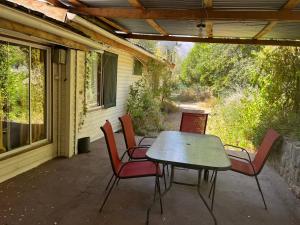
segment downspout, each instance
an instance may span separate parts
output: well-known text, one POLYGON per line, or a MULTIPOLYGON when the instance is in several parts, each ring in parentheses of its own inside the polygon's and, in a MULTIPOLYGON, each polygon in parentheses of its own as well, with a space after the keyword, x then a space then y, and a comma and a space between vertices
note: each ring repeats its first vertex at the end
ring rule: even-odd
POLYGON ((63 38, 77 42, 93 49, 101 49, 102 45, 99 43, 88 38, 82 36, 76 33, 69 31, 68 30, 56 25, 39 18, 32 16, 28 14, 11 8, 3 5, 0 5, 0 18, 3 18, 7 20, 11 21, 30 27, 59 36, 63 38))

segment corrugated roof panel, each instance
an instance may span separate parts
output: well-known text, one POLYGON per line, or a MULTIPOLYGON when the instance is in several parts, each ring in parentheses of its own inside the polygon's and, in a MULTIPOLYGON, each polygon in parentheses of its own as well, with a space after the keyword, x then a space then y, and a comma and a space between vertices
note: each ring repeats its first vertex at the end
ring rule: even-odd
POLYGON ((253 37, 268 23, 264 21, 260 22, 246 21, 242 22, 228 21, 214 21, 213 26, 213 36, 216 37, 232 37, 251 38, 253 37))
POLYGON ((131 7, 128 1, 129 0, 100 0, 102 1, 96 0, 81 0, 79 1, 89 6, 98 7, 131 7))
POLYGON ((202 0, 140 0, 140 1, 145 8, 160 8, 187 9, 197 9, 202 8, 202 0))
POLYGON ((213 8, 230 8, 235 9, 233 8, 240 9, 268 9, 277 10, 281 8, 287 1, 288 0, 252 0, 248 1, 244 0, 213 0, 213 8))
POLYGON ((273 28, 270 32, 265 35, 264 38, 271 39, 295 39, 300 40, 300 22, 278 22, 273 28))
POLYGON ((167 33, 177 35, 188 35, 193 36, 191 35, 197 36, 199 33, 199 28, 197 28, 197 24, 199 24, 199 21, 195 21, 191 20, 187 21, 188 20, 177 20, 179 21, 173 20, 156 20, 157 23, 167 31, 167 33))
POLYGON ((131 19, 125 19, 121 18, 119 19, 115 19, 116 22, 126 28, 131 32, 139 33, 154 34, 159 34, 156 30, 149 25, 145 20, 131 19))

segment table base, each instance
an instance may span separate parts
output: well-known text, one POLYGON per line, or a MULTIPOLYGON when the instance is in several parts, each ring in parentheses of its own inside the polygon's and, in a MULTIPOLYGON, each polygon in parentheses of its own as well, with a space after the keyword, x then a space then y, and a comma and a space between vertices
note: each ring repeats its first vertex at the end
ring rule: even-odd
MULTIPOLYGON (((198 178, 197 191, 199 196, 208 210, 214 221, 214 224, 217 225, 217 221, 215 216, 213 212, 213 208, 214 202, 215 192, 217 177, 217 170, 214 171, 212 175, 212 183, 209 194, 209 198, 210 198, 212 193, 211 204, 211 206, 209 206, 209 205, 201 193, 200 190, 201 173, 199 169, 198 178)), ((191 185, 174 181, 174 166, 172 166, 171 169, 171 173, 169 185, 165 190, 163 193, 161 193, 159 197, 161 202, 162 202, 163 195, 164 196, 169 192, 171 188, 173 183, 176 184, 182 185, 186 185, 191 186, 191 185)), ((149 222, 150 212, 155 203, 155 198, 154 198, 152 203, 148 209, 147 210, 146 225, 149 225, 149 222)), ((163 210, 161 206, 161 214, 163 214, 163 210)))

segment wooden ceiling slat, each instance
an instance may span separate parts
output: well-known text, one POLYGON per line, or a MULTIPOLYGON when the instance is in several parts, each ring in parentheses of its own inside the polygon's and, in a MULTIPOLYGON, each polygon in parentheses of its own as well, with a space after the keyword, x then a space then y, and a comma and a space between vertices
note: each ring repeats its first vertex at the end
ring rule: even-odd
POLYGON ((146 10, 139 9, 107 7, 103 8, 82 7, 72 9, 73 12, 94 16, 100 16, 110 18, 118 18, 141 19, 163 19, 186 20, 199 20, 199 18, 211 20, 232 20, 236 21, 251 20, 262 20, 275 21, 279 20, 290 21, 300 21, 300 13, 296 11, 262 11, 264 10, 256 11, 219 10, 207 9, 184 9, 180 10, 176 9, 144 9, 146 10))
MULTIPOLYGON (((254 39, 258 39, 261 38, 268 33, 276 26, 277 22, 278 21, 271 21, 261 30, 254 36, 254 39)), ((288 0, 281 8, 279 11, 287 11, 291 10, 297 6, 300 2, 300 0, 288 0)))
MULTIPOLYGON (((168 34, 165 29, 162 28, 155 20, 151 19, 146 19, 146 22, 153 28, 158 32, 163 35, 168 35, 168 34)), ((129 4, 134 7, 138 9, 140 9, 144 11, 146 10, 144 6, 143 6, 139 0, 128 0, 129 4)))
POLYGON ((195 37, 173 36, 168 36, 154 35, 132 34, 124 34, 123 37, 126 38, 138 39, 155 40, 172 41, 189 42, 214 43, 235 44, 241 44, 262 45, 270 45, 289 46, 300 46, 300 41, 277 40, 261 40, 251 39, 223 38, 203 38, 195 37))

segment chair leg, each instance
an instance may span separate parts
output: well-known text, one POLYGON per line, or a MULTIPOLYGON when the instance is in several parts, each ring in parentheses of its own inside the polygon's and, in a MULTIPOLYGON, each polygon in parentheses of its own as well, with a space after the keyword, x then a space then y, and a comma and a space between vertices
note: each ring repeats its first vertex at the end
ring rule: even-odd
POLYGON ((115 173, 113 173, 105 189, 106 192, 108 188, 111 183, 111 182, 113 179, 115 175, 113 174, 115 173))
POLYGON ((199 169, 198 172, 198 184, 197 184, 200 188, 202 174, 202 169, 199 169))
MULTIPOLYGON (((213 182, 210 189, 209 194, 209 199, 211 196, 211 194, 213 190, 215 183, 213 182)), ((214 181, 215 180, 216 172, 217 171, 213 171, 211 179, 211 181, 214 181)))
POLYGON ((157 189, 157 183, 156 179, 157 179, 155 176, 155 184, 154 191, 153 202, 155 202, 157 189))
POLYGON ((120 178, 118 178, 117 181, 116 186, 118 186, 120 181, 120 178))
MULTIPOLYGON (((163 169, 163 170, 163 175, 164 183, 165 191, 167 188, 166 180, 165 169, 163 169)), ((165 167, 164 165, 163 167, 165 167)))
POLYGON ((211 176, 210 183, 213 181, 213 176, 214 178, 215 171, 213 171, 211 176))
POLYGON ((265 208, 266 211, 267 209, 267 207, 264 197, 260 184, 258 180, 257 175, 255 175, 255 179, 257 183, 257 185, 261 195, 265 208))
POLYGON ((161 194, 160 183, 159 178, 160 177, 156 176, 156 182, 157 188, 159 195, 160 204, 161 214, 163 214, 163 210, 162 201, 161 194))
POLYGON ((118 177, 115 177, 115 178, 112 185, 111 186, 107 194, 106 195, 104 200, 99 210, 99 213, 101 213, 107 200, 110 195, 112 190, 115 185, 116 181, 117 181, 118 177))

